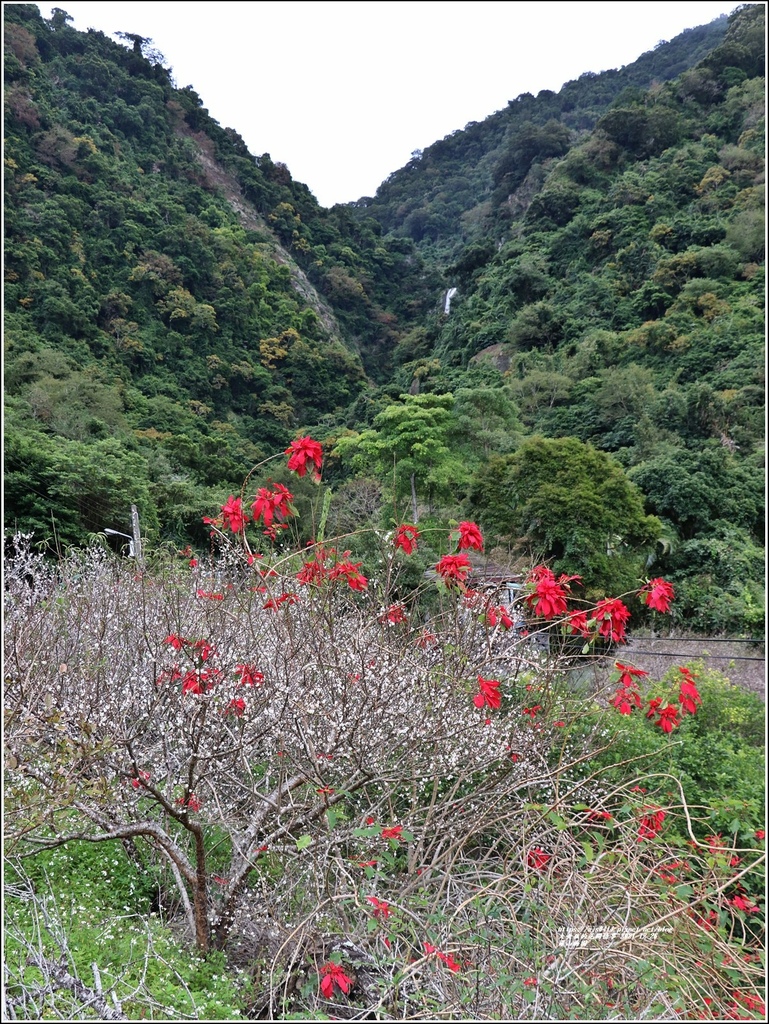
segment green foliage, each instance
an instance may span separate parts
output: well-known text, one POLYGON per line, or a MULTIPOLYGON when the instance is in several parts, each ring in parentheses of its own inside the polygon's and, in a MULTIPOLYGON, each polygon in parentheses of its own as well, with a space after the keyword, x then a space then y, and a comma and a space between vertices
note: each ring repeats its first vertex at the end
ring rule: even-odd
POLYGON ((454 398, 451 394, 426 394, 422 395, 402 395, 398 404, 390 405, 374 418, 373 428, 360 434, 341 438, 336 444, 336 455, 353 460, 353 466, 361 470, 373 466, 385 480, 392 473, 395 498, 411 497, 413 522, 418 520, 417 496, 421 493, 431 506, 439 499, 456 493, 454 489, 466 479, 466 470, 449 448, 449 435, 454 398))
MULTIPOLYGON (((608 752, 599 755, 598 762, 607 768, 607 779, 626 778, 624 765, 629 759, 650 757, 647 768, 644 761, 638 762, 639 776, 665 771, 681 785, 693 818, 696 835, 701 840, 713 832, 731 833, 739 846, 757 829, 764 827, 765 774, 764 741, 764 705, 757 696, 732 684, 722 673, 705 669, 700 665, 693 665, 702 702, 696 714, 683 716, 680 727, 670 737, 650 727, 640 711, 621 717, 614 742, 608 752)), ((665 675, 660 692, 678 684, 679 675, 677 667, 665 675)), ((650 695, 658 691, 652 684, 650 695)))
POLYGON ((658 519, 644 514, 642 496, 615 461, 605 454, 573 438, 551 439, 536 436, 524 440, 513 455, 495 457, 475 476, 468 499, 470 510, 487 530, 499 537, 524 541, 538 559, 553 560, 554 571, 581 574, 589 591, 604 589, 619 593, 633 588, 634 582, 643 572, 644 558, 653 550, 662 530, 658 519))
MULTIPOLYGON (((124 47, 95 32, 75 32, 63 11, 46 22, 32 5, 6 5, 6 521, 62 544, 81 543, 96 524, 122 526, 133 500, 151 537, 206 544, 196 510, 237 491, 245 467, 307 431, 355 452, 354 472, 386 481, 394 499, 455 515, 470 475, 530 434, 575 438, 613 455, 647 496, 646 511, 665 520, 681 614, 691 626, 751 631, 762 618, 759 575, 712 586, 728 565, 714 523, 727 518, 755 544, 763 538, 761 446, 764 432, 763 7, 746 4, 729 18, 687 31, 620 70, 584 75, 556 93, 525 94, 413 156, 372 198, 322 211, 307 188, 267 154, 253 158, 239 135, 213 121, 194 88, 176 89, 151 41, 126 33, 124 47), (455 396, 446 423, 411 425, 414 446, 376 417, 428 394, 455 396), (448 286, 459 288, 447 317, 437 307, 448 286), (108 500, 92 474, 104 454, 108 500), (89 484, 81 500, 74 494, 79 472, 89 484)), ((344 484, 353 462, 329 463, 330 482, 344 484)), ((591 571, 607 578, 609 556, 593 550, 591 571)))

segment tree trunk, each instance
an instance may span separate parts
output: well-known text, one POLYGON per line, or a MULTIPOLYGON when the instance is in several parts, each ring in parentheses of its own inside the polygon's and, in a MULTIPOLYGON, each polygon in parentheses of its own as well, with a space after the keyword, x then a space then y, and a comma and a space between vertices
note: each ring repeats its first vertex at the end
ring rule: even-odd
POLYGON ((410 478, 411 494, 412 502, 413 522, 416 526, 418 519, 418 513, 417 498, 415 484, 415 475, 411 474, 410 478))
POLYGON ((209 944, 209 938, 206 859, 202 830, 198 826, 192 829, 195 839, 196 861, 196 876, 194 890, 194 914, 196 943, 200 951, 204 954, 208 952, 209 944))

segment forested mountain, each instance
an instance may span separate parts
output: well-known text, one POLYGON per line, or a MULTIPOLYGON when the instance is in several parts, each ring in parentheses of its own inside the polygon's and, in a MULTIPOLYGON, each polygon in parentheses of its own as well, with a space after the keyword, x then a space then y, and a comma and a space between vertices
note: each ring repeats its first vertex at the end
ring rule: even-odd
POLYGON ((47 22, 33 5, 5 6, 6 176, 5 522, 67 545, 109 526, 125 530, 132 501, 151 540, 204 543, 200 516, 237 491, 250 467, 305 431, 325 442, 338 522, 392 516, 394 500, 406 515, 449 518, 472 513, 502 548, 535 550, 596 588, 628 582, 656 557, 654 572, 673 574, 686 622, 710 629, 755 631, 762 620, 764 7, 756 4, 662 45, 624 69, 584 76, 556 93, 524 94, 494 115, 431 146, 383 183, 376 196, 325 211, 282 163, 250 155, 237 132, 212 120, 193 88, 177 89, 150 41, 126 32, 121 45, 99 32, 77 33, 61 9, 47 22), (441 298, 448 287, 458 288, 446 316, 441 298), (393 478, 394 496, 384 501, 380 484, 393 478))
POLYGON ((591 130, 610 104, 638 102, 642 91, 686 72, 723 40, 728 20, 723 17, 707 25, 689 29, 670 42, 663 42, 628 66, 600 73, 586 72, 577 80, 566 83, 558 93, 544 89, 535 97, 529 93, 522 94, 482 122, 472 122, 421 151, 416 151, 408 164, 388 177, 374 196, 361 199, 356 206, 379 220, 386 229, 410 236, 417 242, 436 243, 444 253, 453 243, 488 235, 492 227, 490 215, 493 211, 504 223, 516 208, 498 209, 526 176, 532 166, 567 152, 574 138, 591 130))

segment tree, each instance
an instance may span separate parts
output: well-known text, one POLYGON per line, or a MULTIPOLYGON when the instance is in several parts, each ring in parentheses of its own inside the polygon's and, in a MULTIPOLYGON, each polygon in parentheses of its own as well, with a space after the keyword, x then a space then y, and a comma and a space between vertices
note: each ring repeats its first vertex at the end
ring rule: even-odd
POLYGON ((557 571, 581 574, 588 589, 631 590, 663 530, 659 520, 644 513, 642 493, 629 480, 620 465, 609 456, 576 439, 534 436, 524 441, 513 455, 493 457, 476 475, 469 494, 469 508, 485 528, 501 538, 522 542, 527 549, 553 561, 557 571))
POLYGON ((420 491, 430 503, 436 496, 449 494, 467 480, 467 472, 460 459, 453 454, 448 442, 455 397, 451 394, 423 394, 419 395, 401 395, 399 403, 389 406, 374 418, 373 428, 338 441, 335 451, 344 458, 350 458, 356 468, 372 467, 386 479, 392 472, 397 498, 410 494, 413 522, 419 518, 418 495, 420 491))

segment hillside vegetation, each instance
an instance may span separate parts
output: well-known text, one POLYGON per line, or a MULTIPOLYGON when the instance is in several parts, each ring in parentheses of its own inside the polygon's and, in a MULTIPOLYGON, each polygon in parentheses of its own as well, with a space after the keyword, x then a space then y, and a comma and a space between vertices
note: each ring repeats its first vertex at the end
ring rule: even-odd
POLYGON ((150 40, 124 32, 122 45, 97 32, 77 33, 60 9, 46 22, 33 5, 9 5, 6 14, 6 522, 62 549, 109 527, 127 531, 133 502, 150 543, 207 544, 200 514, 237 492, 251 466, 301 432, 313 431, 334 455, 325 474, 341 519, 368 487, 365 514, 373 521, 407 501, 411 517, 475 515, 507 558, 544 556, 560 571, 581 572, 593 588, 630 585, 652 564, 679 588, 678 619, 701 630, 756 633, 762 621, 764 9, 756 4, 664 43, 625 69, 583 76, 557 93, 524 94, 490 117, 428 147, 382 185, 376 196, 325 211, 282 163, 250 155, 236 131, 214 122, 192 87, 177 89, 150 40), (615 522, 606 505, 589 515, 566 495, 593 491, 595 451, 636 495, 644 530, 615 522), (536 496, 515 490, 515 467, 534 444, 549 452, 555 472, 536 496), (447 317, 441 300, 448 287, 458 288, 447 317))
POLYGON ((581 77, 558 92, 527 96, 417 155, 371 198, 325 211, 280 161, 250 154, 235 130, 217 125, 192 87, 178 89, 149 38, 74 31, 64 10, 5 5, 6 145, 4 720, 4 1020, 765 1020, 765 786, 763 702, 700 662, 632 665, 649 633, 674 656, 699 631, 726 650, 752 651, 763 622, 764 5, 752 5, 658 47, 626 69, 581 77), (144 544, 126 548, 135 504, 144 544))

